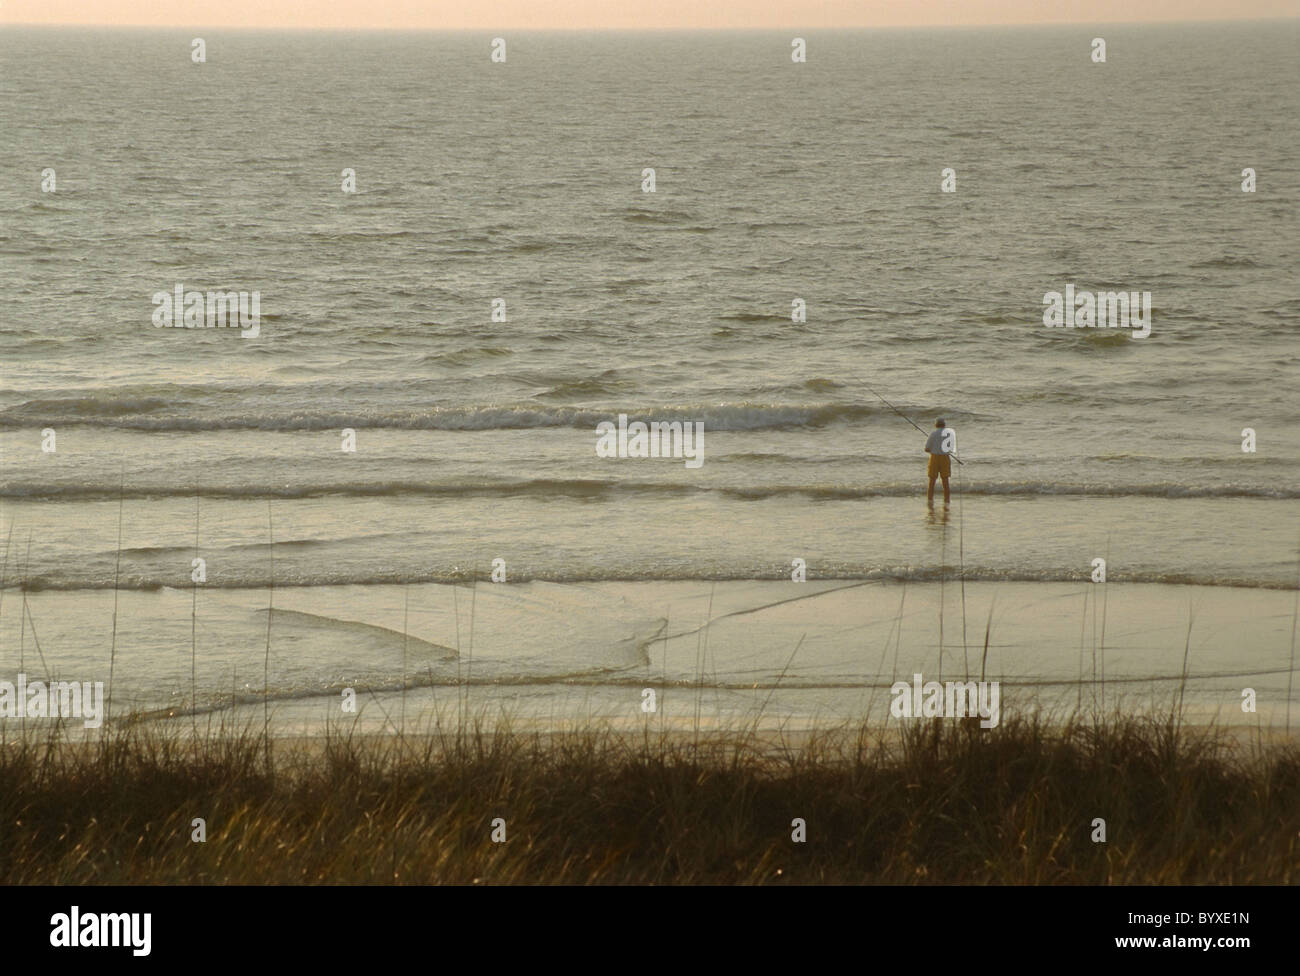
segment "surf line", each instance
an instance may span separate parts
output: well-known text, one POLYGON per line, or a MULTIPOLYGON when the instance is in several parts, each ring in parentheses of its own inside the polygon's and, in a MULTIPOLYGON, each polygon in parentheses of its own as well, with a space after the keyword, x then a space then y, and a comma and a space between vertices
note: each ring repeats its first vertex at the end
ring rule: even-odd
MULTIPOLYGON (((871 393, 883 402, 895 413, 910 424, 921 433, 928 436, 928 432, 923 429, 882 396, 869 388, 865 388, 871 393)), ((948 455, 952 457, 960 464, 964 466, 964 462, 955 453, 948 455)))

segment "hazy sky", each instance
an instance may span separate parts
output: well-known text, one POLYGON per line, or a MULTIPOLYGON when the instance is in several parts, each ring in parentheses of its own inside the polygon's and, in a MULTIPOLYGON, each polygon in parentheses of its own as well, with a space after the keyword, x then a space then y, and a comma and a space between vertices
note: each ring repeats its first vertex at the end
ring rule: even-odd
POLYGON ((1099 24, 1116 22, 1295 17, 1299 11, 1297 0, 0 0, 0 22, 15 23, 239 27, 481 29, 666 28, 802 28, 1064 23, 1099 24))

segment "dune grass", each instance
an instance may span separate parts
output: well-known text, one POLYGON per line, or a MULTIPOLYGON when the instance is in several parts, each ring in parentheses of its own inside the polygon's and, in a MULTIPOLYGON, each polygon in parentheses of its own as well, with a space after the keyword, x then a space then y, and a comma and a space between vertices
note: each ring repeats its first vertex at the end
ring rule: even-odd
POLYGON ((337 729, 309 744, 273 739, 269 763, 265 738, 248 729, 195 738, 149 725, 125 726, 87 742, 70 742, 50 730, 7 739, 0 748, 0 878, 9 883, 1084 883, 1295 883, 1300 880, 1300 750, 1293 741, 1267 748, 1215 729, 1147 718, 1057 721, 1004 715, 1002 725, 986 730, 969 721, 928 720, 825 732, 789 744, 742 732, 693 737, 604 731, 541 735, 496 728, 398 737, 355 737, 337 729), (193 818, 206 820, 206 842, 192 841, 193 818), (791 840, 795 817, 806 821, 806 843, 791 840), (1106 820, 1106 842, 1093 842, 1094 818, 1106 820), (505 819, 505 843, 492 841, 494 818, 505 819))

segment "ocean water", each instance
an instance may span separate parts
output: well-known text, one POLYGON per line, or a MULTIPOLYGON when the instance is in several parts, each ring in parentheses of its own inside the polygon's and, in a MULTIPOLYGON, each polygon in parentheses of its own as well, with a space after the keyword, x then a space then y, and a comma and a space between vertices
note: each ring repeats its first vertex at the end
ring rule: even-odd
POLYGON ((811 33, 807 64, 792 64, 784 33, 507 34, 508 61, 492 63, 487 35, 0 29, 0 533, 5 537, 0 667, 101 680, 113 658, 115 700, 138 710, 218 709, 267 697, 333 708, 340 688, 477 688, 482 700, 548 718, 635 708, 642 684, 714 688, 715 716, 742 714, 724 689, 771 688, 775 713, 850 719, 899 671, 851 648, 886 623, 905 666, 946 671, 980 639, 994 603, 1007 615, 989 675, 1083 700, 1083 645, 1117 648, 1112 670, 1148 692, 1182 671, 1183 630, 1199 620, 1191 672, 1206 711, 1238 698, 1245 672, 1284 703, 1300 534, 1299 288, 1300 27, 1276 24, 811 33), (1151 331, 1045 328, 1043 296, 1066 288, 1151 292, 1151 331), (597 457, 596 424, 618 418, 704 423, 703 461, 597 457), (153 294, 185 289, 259 292, 261 330, 155 328, 153 294), (899 413, 928 428, 943 415, 959 437, 952 508, 925 507, 923 437, 899 413), (1092 619, 1100 605, 1133 625, 1106 633, 1092 619), (206 39, 207 63, 190 61, 191 37, 206 39), (1106 64, 1088 58, 1096 35, 1107 38, 1106 64), (1091 582, 1094 559, 1106 559, 1106 587, 1091 582), (957 193, 940 192, 943 168, 956 171, 957 193), (808 617, 777 621, 792 598, 808 617), (205 560, 206 582, 191 584, 193 558, 205 560), (793 560, 805 561, 808 583, 791 582, 793 560))

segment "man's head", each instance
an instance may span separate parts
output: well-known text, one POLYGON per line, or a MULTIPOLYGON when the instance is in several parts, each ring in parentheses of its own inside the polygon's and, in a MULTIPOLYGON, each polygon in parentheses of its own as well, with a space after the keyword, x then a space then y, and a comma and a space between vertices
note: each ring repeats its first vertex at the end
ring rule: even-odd
POLYGON ((940 418, 935 421, 935 425, 934 425, 936 429, 945 427, 945 420, 942 418, 940 418))

